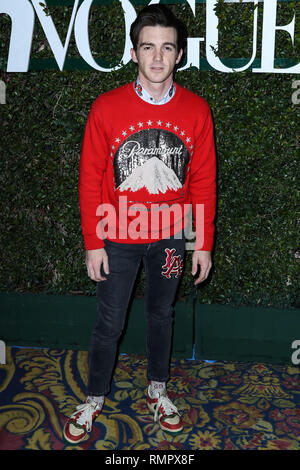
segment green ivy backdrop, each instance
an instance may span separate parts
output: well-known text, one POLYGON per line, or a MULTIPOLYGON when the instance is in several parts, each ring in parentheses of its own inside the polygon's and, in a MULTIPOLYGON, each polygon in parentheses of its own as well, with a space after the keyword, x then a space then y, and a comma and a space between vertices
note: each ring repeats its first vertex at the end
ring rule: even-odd
MULTIPOLYGON (((208 281, 198 289, 199 302, 289 308, 299 305, 299 178, 299 106, 292 103, 292 83, 300 76, 283 74, 260 74, 247 71, 240 73, 222 73, 205 69, 177 72, 176 81, 206 98, 212 109, 215 125, 218 166, 218 202, 216 222, 216 239, 213 257, 214 266, 208 281)), ((87 117, 92 103, 99 94, 134 79, 136 75, 136 67, 131 63, 116 72, 100 73, 93 70, 59 71, 40 25, 36 20, 31 61, 32 70, 43 58, 46 70, 33 70, 27 73, 5 73, 10 31, 10 18, 6 15, 0 15, 0 79, 6 82, 7 104, 0 105, 1 121, 1 159, 0 163, 1 219, 0 290, 8 292, 23 292, 94 295, 95 285, 86 275, 77 192, 78 168, 81 142, 87 117)), ((220 43, 218 55, 225 60, 251 57, 253 8, 251 3, 226 5, 223 0, 218 5, 220 43)), ((124 52, 124 20, 120 2, 114 3, 92 7, 90 20, 93 24, 90 37, 93 54, 105 59, 115 66, 124 52)), ((296 29, 294 46, 288 33, 281 31, 276 32, 276 58, 286 58, 298 63, 300 55, 300 1, 278 3, 278 24, 288 24, 296 11, 296 29)), ((186 21, 190 37, 205 36, 205 3, 201 2, 196 5, 196 17, 186 3, 171 5, 175 13, 186 21)), ((48 5, 59 34, 65 38, 72 8, 68 6, 53 6, 49 0, 48 5)), ((185 299, 191 291, 191 252, 187 252, 187 268, 179 292, 179 299, 185 299)), ((134 295, 143 296, 144 276, 141 271, 134 295)), ((68 52, 68 60, 78 56, 73 36, 68 52)), ((260 3, 258 44, 261 44, 262 7, 260 3)), ((140 2, 135 7, 137 11, 142 7, 140 2)), ((257 59, 261 56, 258 46, 257 59)))

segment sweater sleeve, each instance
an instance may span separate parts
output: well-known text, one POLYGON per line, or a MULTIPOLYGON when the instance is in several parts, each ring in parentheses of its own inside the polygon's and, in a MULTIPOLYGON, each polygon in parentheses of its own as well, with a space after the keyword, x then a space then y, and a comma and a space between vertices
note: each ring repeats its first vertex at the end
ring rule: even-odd
POLYGON ((79 169, 79 183, 78 183, 81 224, 85 248, 88 250, 98 249, 105 246, 103 240, 97 236, 97 225, 100 220, 100 216, 97 216, 97 209, 102 201, 102 182, 104 177, 107 164, 108 154, 108 146, 103 127, 99 108, 95 103, 92 106, 87 122, 82 145, 79 169))
POLYGON ((189 186, 195 226, 196 232, 196 239, 195 250, 212 251, 214 240, 214 229, 215 231, 214 221, 216 206, 216 160, 214 136, 213 123, 209 106, 205 101, 207 109, 204 113, 203 125, 195 142, 195 149, 193 158, 191 163, 190 178, 190 182, 189 186))

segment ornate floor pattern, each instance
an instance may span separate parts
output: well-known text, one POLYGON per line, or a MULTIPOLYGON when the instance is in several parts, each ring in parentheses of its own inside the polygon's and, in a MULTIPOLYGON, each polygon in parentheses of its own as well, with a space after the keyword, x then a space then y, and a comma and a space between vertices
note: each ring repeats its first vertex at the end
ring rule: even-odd
MULTIPOLYGON (((123 355, 118 360, 111 391, 106 400, 103 411, 95 423, 89 440, 74 448, 102 450, 197 450, 223 449, 300 450, 300 368, 296 366, 249 363, 221 362, 209 363, 197 360, 173 360, 171 366, 171 379, 168 384, 168 394, 183 415, 184 431, 181 435, 171 436, 162 431, 149 413, 145 400, 147 384, 146 373, 146 361, 144 357, 123 355)), ((67 418, 85 398, 85 385, 87 378, 87 351, 16 348, 7 348, 6 365, 0 366, 0 449, 12 450, 27 449, 75 449, 62 440, 62 429, 67 418)))

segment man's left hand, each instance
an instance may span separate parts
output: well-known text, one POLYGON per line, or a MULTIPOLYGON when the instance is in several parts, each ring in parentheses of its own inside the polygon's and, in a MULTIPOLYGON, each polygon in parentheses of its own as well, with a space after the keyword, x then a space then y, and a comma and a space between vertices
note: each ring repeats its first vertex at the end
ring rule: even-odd
POLYGON ((196 285, 202 282, 207 278, 209 273, 212 266, 211 253, 210 251, 194 251, 192 258, 192 275, 195 276, 198 270, 198 266, 200 266, 200 271, 199 275, 195 280, 194 285, 196 285))

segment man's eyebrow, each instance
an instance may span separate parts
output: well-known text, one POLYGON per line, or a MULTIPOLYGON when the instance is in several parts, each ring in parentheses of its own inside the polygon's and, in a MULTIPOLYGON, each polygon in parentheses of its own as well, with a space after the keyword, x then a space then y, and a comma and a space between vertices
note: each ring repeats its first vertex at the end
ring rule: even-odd
MULTIPOLYGON (((143 42, 139 44, 139 48, 140 47, 147 45, 153 46, 156 44, 149 42, 143 42)), ((163 46, 169 45, 175 48, 176 48, 176 44, 171 42, 167 42, 163 43, 163 46)))

